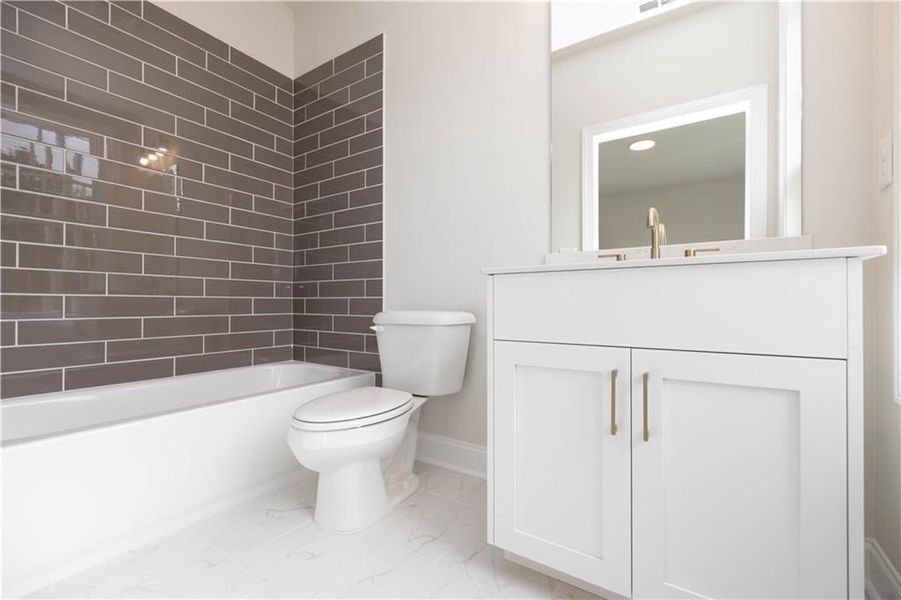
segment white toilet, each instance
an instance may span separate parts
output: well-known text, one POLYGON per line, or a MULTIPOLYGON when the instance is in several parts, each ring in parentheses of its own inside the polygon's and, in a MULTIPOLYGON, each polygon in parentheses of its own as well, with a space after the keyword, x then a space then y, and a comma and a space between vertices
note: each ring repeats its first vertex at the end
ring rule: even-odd
POLYGON ((418 409, 429 397, 456 393, 462 388, 471 327, 475 320, 471 313, 440 311, 388 311, 376 314, 372 329, 376 332, 384 387, 364 387, 319 397, 299 407, 294 414, 288 434, 288 443, 299 462, 307 468, 319 473, 315 517, 316 522, 327 528, 342 531, 358 530, 381 518, 391 507, 411 495, 418 487, 418 479, 412 470, 416 452, 418 409))

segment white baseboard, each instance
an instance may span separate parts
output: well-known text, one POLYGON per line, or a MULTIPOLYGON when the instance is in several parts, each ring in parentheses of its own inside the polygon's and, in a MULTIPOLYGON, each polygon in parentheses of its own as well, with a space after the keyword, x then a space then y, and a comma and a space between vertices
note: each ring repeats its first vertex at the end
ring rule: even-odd
POLYGON ((866 596, 868 600, 891 600, 901 598, 901 574, 888 558, 878 541, 873 538, 867 538, 865 542, 866 560, 866 596))
POLYGON ((417 450, 417 459, 421 462, 483 479, 486 479, 487 467, 487 452, 486 447, 431 433, 419 432, 417 450))

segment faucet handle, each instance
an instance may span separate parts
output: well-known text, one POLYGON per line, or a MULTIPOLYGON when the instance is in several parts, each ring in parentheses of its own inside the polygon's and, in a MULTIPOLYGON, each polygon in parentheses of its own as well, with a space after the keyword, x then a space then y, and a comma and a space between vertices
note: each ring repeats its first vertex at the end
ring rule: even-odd
POLYGON ((658 228, 658 238, 660 246, 667 244, 666 229, 664 223, 659 223, 658 228))
POLYGON ((706 253, 719 252, 721 248, 715 247, 710 247, 706 248, 689 248, 684 251, 684 257, 694 257, 700 253, 706 253))

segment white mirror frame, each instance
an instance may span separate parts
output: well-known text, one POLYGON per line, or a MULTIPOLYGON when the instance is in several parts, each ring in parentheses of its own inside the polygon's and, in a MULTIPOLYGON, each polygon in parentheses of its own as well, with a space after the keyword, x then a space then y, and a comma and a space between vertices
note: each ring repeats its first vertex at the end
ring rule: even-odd
POLYGON ((604 123, 587 126, 582 129, 582 249, 588 251, 599 250, 599 144, 736 114, 745 114, 745 202, 744 239, 767 237, 767 122, 767 86, 763 84, 748 88, 604 123))
MULTIPOLYGON (((802 207, 802 20, 803 3, 799 2, 779 2, 779 46, 778 51, 779 63, 778 118, 777 123, 778 137, 777 141, 778 161, 777 185, 778 189, 776 235, 783 237, 803 235, 802 207)), ((593 215, 585 211, 585 177, 587 161, 585 157, 583 132, 583 171, 582 250, 596 250, 598 233, 596 207, 593 215), (594 223, 593 229, 588 223, 594 223), (593 239, 593 246, 588 240, 593 239)), ((901 374, 899 376, 899 388, 901 388, 901 374)))
POLYGON ((778 168, 778 210, 777 235, 783 237, 803 235, 802 216, 802 104, 803 99, 802 80, 802 2, 779 2, 779 80, 778 149, 779 153, 778 168))

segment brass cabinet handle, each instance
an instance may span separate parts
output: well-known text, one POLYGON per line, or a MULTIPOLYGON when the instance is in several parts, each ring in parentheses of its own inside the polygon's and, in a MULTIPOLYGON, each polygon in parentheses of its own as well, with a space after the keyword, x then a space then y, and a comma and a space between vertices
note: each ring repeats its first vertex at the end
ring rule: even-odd
POLYGON ((618 373, 618 369, 613 369, 611 372, 611 410, 610 421, 611 419, 610 432, 611 436, 616 435, 617 431, 616 416, 616 384, 618 373))
POLYGON ((646 443, 649 439, 648 414, 648 401, 649 379, 649 374, 644 372, 643 377, 643 439, 646 443))

